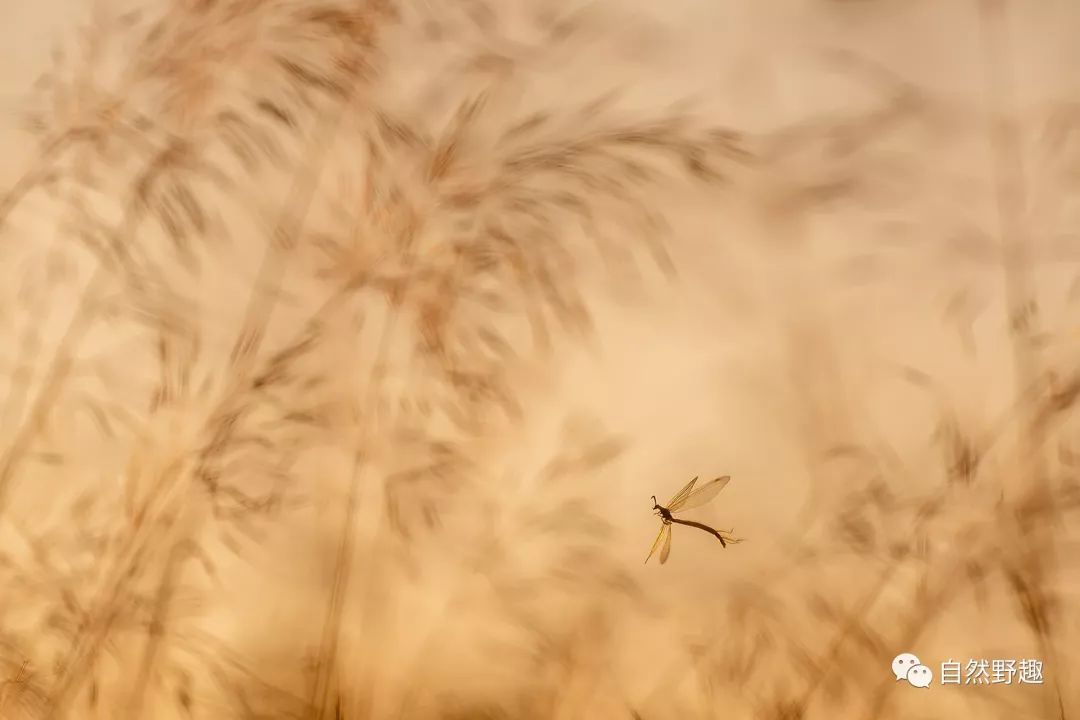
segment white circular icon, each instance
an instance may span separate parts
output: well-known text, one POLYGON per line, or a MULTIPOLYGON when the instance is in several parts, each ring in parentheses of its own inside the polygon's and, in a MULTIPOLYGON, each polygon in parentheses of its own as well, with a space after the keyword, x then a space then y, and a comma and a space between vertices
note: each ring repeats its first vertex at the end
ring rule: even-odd
POLYGON ((911 685, 918 688, 928 688, 932 681, 932 672, 927 666, 919 664, 909 669, 906 678, 911 685))
POLYGON ((896 656, 892 662, 892 669, 895 675, 897 681, 907 679, 908 672, 914 667, 922 664, 918 657, 910 653, 903 653, 896 656))

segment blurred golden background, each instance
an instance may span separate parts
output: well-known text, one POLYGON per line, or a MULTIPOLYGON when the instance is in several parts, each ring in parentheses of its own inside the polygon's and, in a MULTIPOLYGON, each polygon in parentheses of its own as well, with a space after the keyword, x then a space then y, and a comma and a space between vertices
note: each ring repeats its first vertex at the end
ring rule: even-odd
POLYGON ((1067 1, 639 0, 162 0, 139 2, 44 1, 0 6, 0 144, 0 718, 254 718, 452 720, 559 718, 1068 718, 1080 714, 1077 539, 1080 322, 1080 8, 1067 1), (706 534, 676 526, 669 562, 642 564, 658 529, 650 495, 665 501, 690 479, 732 475, 729 487, 687 517, 746 539, 725 549, 706 534), (942 685, 942 662, 1039 659, 1043 682, 942 685), (936 675, 925 690, 895 679, 892 658, 912 652, 936 675))

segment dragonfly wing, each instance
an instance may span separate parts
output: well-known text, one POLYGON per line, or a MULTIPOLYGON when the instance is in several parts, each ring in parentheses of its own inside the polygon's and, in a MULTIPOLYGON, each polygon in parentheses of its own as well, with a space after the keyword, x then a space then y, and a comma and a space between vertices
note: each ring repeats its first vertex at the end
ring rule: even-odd
POLYGON ((663 527, 664 535, 664 540, 659 559, 661 564, 667 563, 666 562, 670 553, 672 536, 671 525, 665 523, 663 527))
POLYGON ((662 524, 660 531, 653 543, 645 562, 647 564, 660 545, 665 533, 670 527, 666 524, 662 524))
POLYGON ((670 509, 672 508, 682 501, 689 495, 699 477, 696 476, 690 481, 677 493, 670 500, 666 507, 670 509))
POLYGON ((686 510, 702 506, 713 499, 726 486, 730 480, 730 476, 724 476, 715 479, 703 485, 692 492, 686 495, 677 502, 668 505, 669 511, 674 512, 686 510))

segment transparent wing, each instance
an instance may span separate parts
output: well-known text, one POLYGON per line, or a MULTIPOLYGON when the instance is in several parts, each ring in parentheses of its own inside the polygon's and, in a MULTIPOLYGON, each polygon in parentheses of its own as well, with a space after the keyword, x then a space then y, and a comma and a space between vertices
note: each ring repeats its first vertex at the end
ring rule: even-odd
POLYGON ((667 563, 666 562, 670 553, 671 546, 672 530, 671 532, 672 525, 664 523, 664 529, 666 532, 664 536, 664 541, 659 558, 661 564, 667 563))
POLYGON ((696 475, 692 480, 687 483, 679 492, 674 495, 666 506, 666 507, 670 509, 675 506, 675 504, 685 499, 687 495, 689 495, 695 484, 698 478, 696 475))
POLYGON ((730 480, 730 476, 724 476, 712 480, 667 506, 668 510, 673 512, 686 510, 702 506, 714 498, 727 485, 730 480))
POLYGON ((670 526, 663 522, 659 533, 653 543, 645 562, 647 564, 660 545, 665 534, 665 531, 669 531, 670 526))

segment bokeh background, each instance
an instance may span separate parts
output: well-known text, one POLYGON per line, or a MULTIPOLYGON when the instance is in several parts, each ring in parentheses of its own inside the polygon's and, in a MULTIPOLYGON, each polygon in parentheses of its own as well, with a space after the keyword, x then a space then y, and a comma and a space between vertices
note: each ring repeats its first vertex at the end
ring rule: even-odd
POLYGON ((44 0, 0 6, 0 181, 0 717, 43 718, 1067 718, 1079 713, 1076 532, 1080 259, 1080 10, 1071 2, 816 0, 621 2, 563 0, 182 0, 121 3, 44 0), (1043 684, 914 688, 894 680, 890 662, 912 651, 936 673, 944 660, 1033 658, 1043 662, 1043 684), (659 524, 650 509, 693 477, 733 476, 720 499, 687 515, 746 539, 725 550, 706 534, 676 526, 670 561, 642 564, 659 524))

